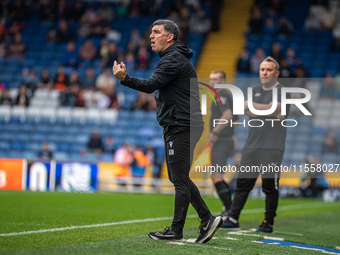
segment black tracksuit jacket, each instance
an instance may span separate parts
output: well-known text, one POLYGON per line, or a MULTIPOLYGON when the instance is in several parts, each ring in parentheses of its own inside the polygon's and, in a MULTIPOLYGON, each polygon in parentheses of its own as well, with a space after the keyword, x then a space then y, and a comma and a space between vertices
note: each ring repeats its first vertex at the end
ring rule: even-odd
POLYGON ((120 82, 123 85, 139 91, 149 93, 156 91, 155 97, 157 105, 156 113, 159 124, 167 131, 169 127, 190 128, 198 128, 202 130, 204 125, 201 114, 199 98, 199 91, 196 71, 189 58, 193 56, 192 50, 187 47, 186 43, 176 42, 159 54, 161 58, 155 71, 149 79, 140 79, 126 75, 125 80, 120 82))

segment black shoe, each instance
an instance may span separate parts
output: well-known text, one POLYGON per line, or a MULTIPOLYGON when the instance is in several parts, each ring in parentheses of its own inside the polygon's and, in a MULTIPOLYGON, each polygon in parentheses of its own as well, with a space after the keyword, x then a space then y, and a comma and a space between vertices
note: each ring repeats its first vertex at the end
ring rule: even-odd
POLYGON ((268 223, 267 222, 265 219, 256 231, 257 232, 269 233, 273 233, 273 225, 271 225, 268 223))
POLYGON ((200 232, 200 233, 196 241, 194 242, 199 243, 205 243, 209 241, 213 236, 214 234, 219 228, 222 224, 223 222, 222 217, 218 216, 216 217, 212 215, 211 215, 208 221, 201 223, 200 228, 199 226, 200 232))
POLYGON ((183 242, 186 240, 183 238, 183 234, 178 234, 173 231, 171 227, 167 227, 162 231, 155 232, 151 232, 147 235, 151 238, 155 240, 166 240, 183 242))
POLYGON ((220 228, 221 229, 226 229, 235 230, 240 229, 240 226, 238 220, 237 223, 232 222, 228 217, 223 223, 220 228))

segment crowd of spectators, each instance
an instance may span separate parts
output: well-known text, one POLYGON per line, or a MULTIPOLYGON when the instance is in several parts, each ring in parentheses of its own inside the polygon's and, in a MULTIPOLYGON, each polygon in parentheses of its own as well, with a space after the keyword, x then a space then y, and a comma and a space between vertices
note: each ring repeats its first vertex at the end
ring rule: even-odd
MULTIPOLYGON (((280 78, 309 78, 310 75, 301 58, 296 53, 294 47, 283 48, 283 44, 278 41, 274 41, 269 50, 259 47, 255 49, 254 54, 251 54, 247 48, 244 48, 239 56, 236 66, 238 72, 253 74, 258 74, 260 63, 269 55, 273 57, 280 65, 280 78)), ((275 37, 289 37, 294 31, 294 27, 291 21, 284 17, 284 1, 280 0, 255 0, 254 5, 251 10, 251 16, 248 28, 248 33, 260 35, 269 35, 275 37)), ((340 7, 339 4, 338 9, 330 8, 329 0, 314 0, 311 5, 308 18, 305 21, 303 27, 305 31, 316 30, 333 30, 337 28, 335 15, 340 7)), ((340 90, 336 79, 332 73, 325 73, 324 78, 320 92, 320 98, 329 99, 337 98, 340 90)), ((287 85, 298 87, 304 87, 307 79, 291 79, 290 81, 286 81, 287 85)), ((340 51, 340 36, 332 42, 331 47, 333 50, 340 51)))
MULTIPOLYGON (((131 144, 127 142, 123 143, 119 148, 115 142, 114 137, 110 135, 103 139, 99 133, 98 129, 94 128, 89 138, 87 145, 87 150, 82 151, 81 154, 84 158, 89 154, 93 154, 97 159, 101 159, 105 155, 113 157, 113 163, 117 165, 117 169, 121 169, 122 173, 121 176, 132 176, 132 168, 139 168, 144 170, 148 166, 152 166, 153 176, 158 178, 160 177, 160 173, 162 158, 161 159, 156 150, 151 144, 147 144, 144 148, 141 146, 131 144)), ((46 147, 44 143, 44 148, 46 147)))
MULTIPOLYGON (((58 67, 56 74, 51 77, 49 68, 47 68, 38 73, 25 67, 22 75, 20 104, 28 106, 36 88, 54 89, 60 91, 60 106, 95 107, 101 109, 110 108, 119 109, 120 105, 115 89, 117 81, 110 71, 114 61, 124 61, 129 72, 136 70, 148 70, 153 56, 149 41, 150 28, 146 32, 136 28, 131 30, 128 43, 124 49, 118 46, 123 33, 112 28, 115 18, 121 16, 135 17, 148 16, 156 16, 161 9, 162 1, 156 1, 152 0, 144 1, 137 0, 123 1, 113 4, 104 3, 95 5, 85 3, 79 0, 72 1, 60 0, 56 1, 46 0, 25 1, 19 0, 13 1, 3 0, 0 6, 0 58, 7 59, 17 59, 21 61, 25 58, 26 44, 22 39, 22 32, 32 15, 31 10, 38 14, 39 22, 50 28, 44 37, 47 45, 65 45, 65 49, 60 58, 61 66, 58 67), (88 92, 95 94, 90 102, 83 99, 88 92), (25 101, 22 93, 27 94, 25 101)), ((169 3, 163 11, 168 18, 176 21, 181 30, 181 40, 187 42, 189 33, 205 34, 210 30, 212 25, 217 29, 216 21, 217 17, 209 18, 203 6, 210 6, 212 13, 218 16, 222 1, 196 0, 187 1, 177 0, 169 3)), ((133 105, 132 109, 155 110, 155 103, 150 96, 144 96, 146 100, 133 105)), ((8 104, 17 104, 16 99, 11 102, 2 100, 8 104)), ((6 85, 4 83, 3 96, 6 85)))

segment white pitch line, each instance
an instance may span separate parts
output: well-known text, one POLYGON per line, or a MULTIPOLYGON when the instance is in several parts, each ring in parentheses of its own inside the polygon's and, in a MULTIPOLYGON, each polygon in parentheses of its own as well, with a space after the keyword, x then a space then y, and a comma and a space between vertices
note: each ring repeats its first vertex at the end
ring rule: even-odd
MULTIPOLYGON (((135 220, 125 221, 106 223, 87 225, 75 226, 59 228, 48 229, 44 229, 33 231, 16 232, 0 234, 0 237, 21 235, 32 234, 51 232, 78 229, 84 228, 101 227, 126 224, 140 223, 153 221, 170 220, 174 217, 160 217, 158 218, 137 219, 135 220)), ((294 205, 290 205, 282 206, 278 208, 279 211, 283 211, 309 208, 328 207, 334 206, 337 204, 313 203, 308 204, 294 205)), ((260 212, 264 212, 264 208, 258 208, 254 209, 246 209, 241 212, 244 214, 248 214, 260 212)), ((197 215, 188 215, 187 218, 193 218, 197 217, 197 215)))
POLYGON ((340 253, 329 252, 321 249, 313 248, 306 247, 296 246, 289 246, 289 247, 302 249, 309 250, 317 251, 328 254, 338 254, 340 253))
POLYGON ((284 238, 275 237, 267 236, 263 236, 264 240, 265 239, 273 240, 284 241, 284 238))
POLYGON ((226 240, 239 240, 239 239, 231 237, 225 237, 226 240))
POLYGON ((202 245, 196 244, 198 245, 192 244, 190 244, 178 242, 166 242, 169 244, 183 245, 196 246, 194 247, 209 248, 217 249, 226 250, 232 250, 228 248, 226 248, 213 246, 207 245, 202 245))
POLYGON ((69 230, 84 228, 101 227, 117 225, 128 224, 138 223, 154 221, 169 220, 170 220, 174 217, 161 217, 159 218, 153 218, 141 219, 126 221, 107 223, 95 224, 89 225, 75 226, 60 228, 47 229, 43 229, 35 231, 31 231, 17 232, 0 234, 0 236, 11 236, 20 235, 31 234, 40 233, 51 232, 69 230))
POLYGON ((228 232, 228 234, 238 235, 247 236, 262 237, 261 235, 255 234, 250 234, 239 232, 228 232))
POLYGON ((297 233, 286 232, 280 231, 275 231, 275 233, 280 234, 294 235, 297 236, 303 236, 303 234, 297 233))

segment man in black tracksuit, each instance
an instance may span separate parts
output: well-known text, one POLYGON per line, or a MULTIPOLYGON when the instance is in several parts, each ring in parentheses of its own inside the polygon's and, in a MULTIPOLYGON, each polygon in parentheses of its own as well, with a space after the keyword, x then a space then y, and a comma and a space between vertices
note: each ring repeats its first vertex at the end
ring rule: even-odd
POLYGON ((204 243, 210 240, 215 232, 223 222, 221 217, 214 217, 211 213, 201 197, 198 189, 188 176, 192 161, 194 149, 203 131, 203 122, 200 109, 199 94, 196 71, 189 58, 193 57, 193 52, 183 43, 177 41, 179 33, 178 27, 174 22, 167 20, 159 20, 153 23, 152 33, 150 34, 152 50, 158 53, 161 58, 155 71, 149 79, 141 79, 129 76, 126 72, 124 63, 119 64, 115 61, 113 68, 114 75, 121 80, 121 84, 139 91, 150 93, 156 91, 155 96, 157 107, 156 111, 158 123, 163 127, 163 134, 165 145, 165 154, 169 178, 175 187, 175 210, 172 225, 168 228, 162 231, 154 232, 149 232, 149 237, 156 240, 167 240, 184 241, 182 231, 184 226, 189 203, 191 203, 197 212, 201 220, 200 235, 195 242, 204 243))
MULTIPOLYGON (((249 127, 249 134, 243 149, 242 154, 240 172, 237 179, 236 190, 229 215, 223 226, 230 229, 239 229, 238 219, 249 193, 254 186, 257 178, 261 169, 257 173, 241 172, 242 168, 256 166, 269 166, 273 167, 281 165, 285 146, 286 128, 282 126, 279 120, 284 119, 281 115, 281 88, 284 86, 276 81, 279 74, 279 65, 272 57, 268 57, 260 64, 260 74, 261 84, 253 86, 253 92, 252 96, 254 108, 258 110, 266 110, 271 109, 273 88, 277 88, 278 97, 277 98, 278 103, 275 112, 269 116, 258 116, 247 110, 247 102, 245 102, 245 114, 252 119, 259 119, 263 121, 264 125, 260 127, 249 127)), ((268 172, 262 173, 262 189, 266 196, 265 205, 265 219, 256 231, 258 232, 273 233, 273 227, 274 219, 278 205, 279 172, 268 172)), ((288 116, 289 110, 289 106, 286 111, 288 116)), ((253 125, 260 125, 254 121, 253 125)), ((288 93, 287 98, 290 97, 288 93)))
MULTIPOLYGON (((222 102, 215 105, 213 101, 210 108, 210 132, 207 136, 208 140, 212 147, 210 155, 211 157, 211 162, 212 166, 215 166, 215 171, 211 173, 211 178, 218 195, 224 206, 224 211, 221 215, 224 219, 231 207, 231 196, 228 184, 223 179, 223 171, 218 171, 226 165, 228 157, 231 155, 234 150, 234 141, 233 139, 234 127, 230 125, 230 120, 237 121, 238 119, 237 115, 233 115, 233 99, 231 93, 224 89, 217 88, 216 90, 222 102), (214 125, 214 120, 219 119, 229 122, 226 124, 222 123, 214 125)), ((210 86, 215 87, 216 84, 226 84, 226 73, 222 70, 215 70, 210 73, 210 86)), ((216 102, 220 102, 219 101, 216 95, 215 98, 216 102)), ((221 228, 223 228, 222 224, 221 228)))

